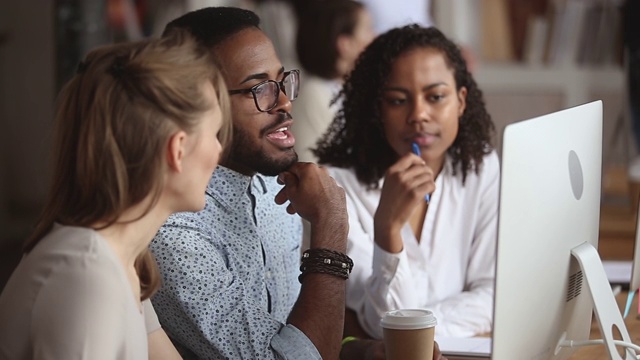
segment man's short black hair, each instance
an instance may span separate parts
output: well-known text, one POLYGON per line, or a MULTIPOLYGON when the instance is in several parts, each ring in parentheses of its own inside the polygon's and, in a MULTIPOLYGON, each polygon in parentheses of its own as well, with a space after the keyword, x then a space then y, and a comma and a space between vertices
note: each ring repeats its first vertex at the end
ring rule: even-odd
POLYGON ((209 7, 190 12, 180 17, 175 19, 166 25, 163 36, 166 36, 176 29, 181 29, 189 31, 196 39, 199 43, 208 48, 214 47, 231 36, 245 29, 253 27, 259 29, 260 18, 251 11, 243 9, 231 7, 209 7))

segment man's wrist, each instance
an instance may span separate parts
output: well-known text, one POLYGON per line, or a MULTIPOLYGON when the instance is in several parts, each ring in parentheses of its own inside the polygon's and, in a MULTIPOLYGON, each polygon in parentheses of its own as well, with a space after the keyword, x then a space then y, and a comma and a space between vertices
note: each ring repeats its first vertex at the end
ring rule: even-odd
POLYGON ((298 278, 301 284, 306 276, 311 273, 322 273, 332 275, 347 280, 353 268, 353 261, 346 254, 336 251, 328 249, 323 249, 313 248, 305 251, 302 256, 300 268, 301 273, 298 278))

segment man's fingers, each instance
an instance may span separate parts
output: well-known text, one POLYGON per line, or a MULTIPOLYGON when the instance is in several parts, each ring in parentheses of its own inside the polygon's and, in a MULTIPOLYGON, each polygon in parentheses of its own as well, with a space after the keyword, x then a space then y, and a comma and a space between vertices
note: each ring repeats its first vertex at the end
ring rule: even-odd
POLYGON ((288 171, 284 171, 278 175, 277 180, 279 184, 287 186, 295 185, 296 182, 297 184, 297 176, 295 176, 292 172, 288 171))
POLYGON ((284 171, 278 175, 277 180, 278 183, 284 186, 278 193, 275 197, 275 203, 281 205, 285 203, 285 202, 289 200, 288 192, 297 187, 298 183, 298 177, 288 171, 284 171))
POLYGON ((281 205, 285 203, 288 199, 288 198, 286 194, 286 188, 283 188, 276 194, 275 199, 275 203, 279 205, 281 205))

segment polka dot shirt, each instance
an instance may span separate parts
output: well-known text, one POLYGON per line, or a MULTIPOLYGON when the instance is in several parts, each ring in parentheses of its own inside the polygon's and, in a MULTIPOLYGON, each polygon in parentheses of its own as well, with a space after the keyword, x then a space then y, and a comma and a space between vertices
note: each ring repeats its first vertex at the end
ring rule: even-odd
POLYGON ((207 186, 205 210, 197 213, 180 213, 172 215, 158 232, 151 245, 163 278, 163 285, 152 301, 162 325, 185 358, 220 359, 321 359, 319 354, 309 339, 294 326, 284 324, 301 288, 298 281, 302 229, 300 217, 286 214, 285 205, 275 205, 274 196, 281 188, 274 177, 246 176, 219 165, 207 186))

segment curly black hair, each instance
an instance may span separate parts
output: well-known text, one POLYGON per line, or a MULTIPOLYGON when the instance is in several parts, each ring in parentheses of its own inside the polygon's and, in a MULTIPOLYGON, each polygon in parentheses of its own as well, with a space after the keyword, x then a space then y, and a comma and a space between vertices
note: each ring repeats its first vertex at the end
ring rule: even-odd
POLYGON ((359 57, 354 68, 334 102, 342 100, 342 105, 331 125, 318 142, 313 152, 319 159, 319 163, 344 168, 353 168, 359 181, 371 188, 377 188, 380 180, 388 169, 399 157, 386 140, 381 115, 382 94, 394 61, 402 54, 417 48, 434 48, 443 53, 450 68, 454 70, 454 75, 457 91, 463 87, 467 88, 466 107, 463 114, 459 119, 459 131, 453 144, 447 151, 452 158, 454 173, 460 170, 464 182, 469 171, 479 172, 484 156, 492 151, 491 138, 494 131, 494 125, 486 109, 481 92, 469 71, 459 48, 434 27, 425 28, 415 24, 390 30, 376 38, 363 52, 359 57))

